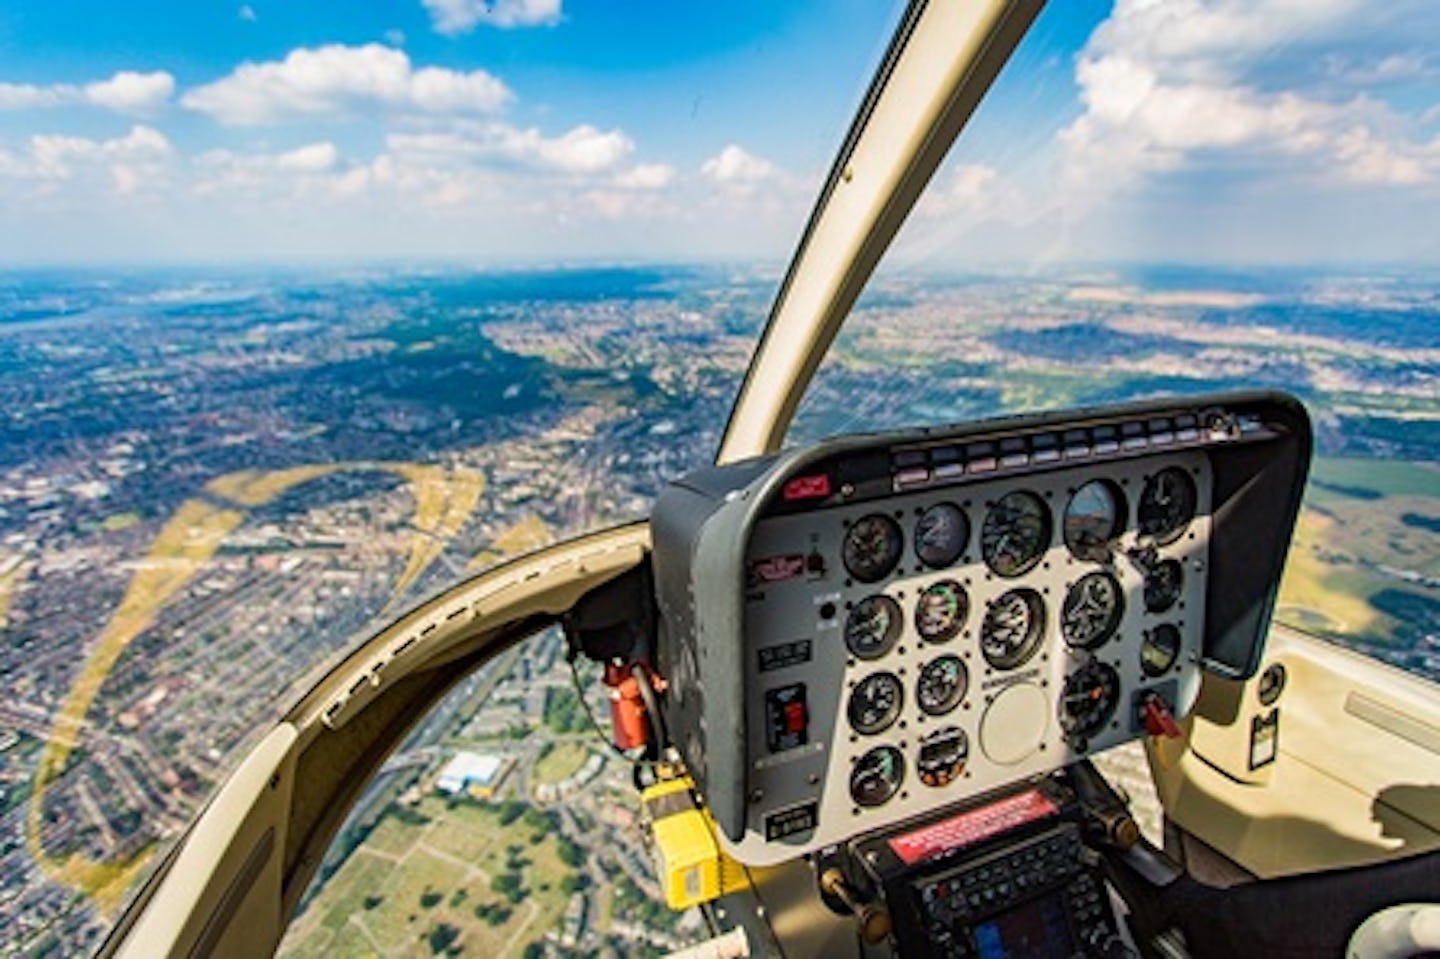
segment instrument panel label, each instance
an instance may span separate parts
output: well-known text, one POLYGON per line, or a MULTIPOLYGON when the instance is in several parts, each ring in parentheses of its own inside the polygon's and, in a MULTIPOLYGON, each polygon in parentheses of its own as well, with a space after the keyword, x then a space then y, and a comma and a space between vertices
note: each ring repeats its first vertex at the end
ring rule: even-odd
POLYGON ((749 585, 752 587, 784 581, 802 576, 806 570, 806 561, 805 556, 798 554, 772 556, 752 561, 749 566, 749 585))
POLYGON ((812 801, 771 813, 764 817, 766 841, 773 841, 800 833, 814 831, 818 822, 818 802, 812 801))
POLYGON ((969 846, 1019 825, 1056 814, 1059 810, 1058 806, 1036 789, 1031 789, 988 805, 887 840, 892 851, 908 866, 923 862, 953 850, 969 846))
POLYGON ((812 659, 812 640, 803 639, 760 648, 757 652, 759 672, 764 673, 806 663, 812 659))

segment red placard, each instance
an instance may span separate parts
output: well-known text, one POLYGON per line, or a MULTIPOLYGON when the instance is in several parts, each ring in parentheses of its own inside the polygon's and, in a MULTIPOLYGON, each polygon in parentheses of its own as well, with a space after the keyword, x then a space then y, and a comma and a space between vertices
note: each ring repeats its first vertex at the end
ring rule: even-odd
POLYGON ((795 477, 786 482, 782 491, 783 500, 790 501, 805 499, 822 498, 829 495, 831 490, 829 477, 825 474, 815 474, 811 475, 795 477))
POLYGON ((907 865, 914 865, 955 849, 971 845, 1019 825, 1056 814, 1060 808, 1038 790, 1032 789, 888 840, 891 850, 907 865))

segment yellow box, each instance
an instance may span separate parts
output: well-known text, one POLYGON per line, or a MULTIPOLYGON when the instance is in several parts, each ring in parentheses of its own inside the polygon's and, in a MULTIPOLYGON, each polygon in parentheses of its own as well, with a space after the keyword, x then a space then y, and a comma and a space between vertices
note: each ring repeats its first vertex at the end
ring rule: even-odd
POLYGON ((714 825, 705 811, 698 807, 693 794, 693 781, 687 776, 658 783, 645 789, 641 795, 642 808, 650 825, 657 878, 670 908, 678 911, 713 900, 746 885, 744 870, 720 850, 714 835, 714 825))

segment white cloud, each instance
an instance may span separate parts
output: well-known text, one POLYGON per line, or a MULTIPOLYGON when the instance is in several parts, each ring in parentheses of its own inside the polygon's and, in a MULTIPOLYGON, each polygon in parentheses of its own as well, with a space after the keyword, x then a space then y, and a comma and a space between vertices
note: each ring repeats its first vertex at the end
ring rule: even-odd
POLYGON ((332 142, 321 141, 280 153, 241 153, 225 150, 210 150, 195 159, 194 192, 201 195, 216 194, 227 196, 241 194, 289 192, 296 186, 307 187, 317 178, 333 173, 339 164, 339 151, 332 142))
POLYGON ((562 17, 562 0, 422 0, 424 7, 429 11, 434 29, 439 33, 451 35, 467 32, 480 25, 506 29, 520 27, 555 25, 562 17))
POLYGON ((258 125, 308 116, 340 115, 375 107, 443 114, 482 114, 497 111, 513 98, 505 84, 484 70, 463 72, 431 67, 415 70, 405 52, 376 43, 359 46, 330 45, 292 50, 284 60, 242 64, 226 77, 183 94, 181 104, 230 125, 258 125))
POLYGON ((729 144, 722 149, 719 154, 705 161, 701 168, 701 173, 712 181, 722 184, 754 184, 778 175, 778 170, 774 164, 745 150, 737 144, 729 144))
POLYGON ((452 129, 440 132, 390 134, 386 139, 387 147, 396 154, 423 157, 428 162, 446 166, 497 161, 514 167, 547 170, 568 174, 596 174, 616 169, 634 150, 633 141, 621 130, 602 131, 588 124, 578 126, 557 137, 547 137, 535 128, 520 128, 504 123, 458 124, 452 129))
POLYGON ((650 163, 635 166, 618 174, 615 179, 616 185, 624 189, 635 190, 661 190, 674 181, 677 172, 672 166, 661 163, 650 163))
POLYGON ((258 18, 256 13, 252 6, 245 4, 240 7, 237 14, 240 19, 247 22, 256 22, 258 18))
POLYGON ((152 112, 169 100, 175 89, 174 78, 166 71, 143 72, 119 71, 108 79, 80 86, 69 84, 40 85, 0 83, 0 110, 14 110, 53 107, 69 104, 87 104, 126 114, 144 114, 152 112))
MULTIPOLYGON (((1093 207, 1115 191, 1144 186, 1147 175, 1184 168, 1199 162, 1227 162, 1248 168, 1250 175, 1358 184, 1411 185, 1440 177, 1438 159, 1405 130, 1413 124, 1380 101, 1352 94, 1342 100, 1327 99, 1305 89, 1257 83, 1252 77, 1282 43, 1300 46, 1318 39, 1336 43, 1354 19, 1368 16, 1357 0, 1171 0, 1118 0, 1110 18, 1096 30, 1077 60, 1076 75, 1083 113, 1058 135, 1066 153, 1063 188, 1082 207, 1093 207)), ((1417 69, 1415 61, 1401 58, 1377 69, 1396 75, 1417 69)))
POLYGON ((83 88, 84 97, 88 102, 122 113, 144 113, 152 111, 170 99, 175 89, 174 79, 168 72, 160 71, 145 73, 130 71, 120 71, 108 80, 89 84, 83 88))
POLYGON ((136 125, 124 136, 101 140, 67 135, 39 134, 30 136, 22 153, 0 152, 0 177, 39 182, 41 195, 53 196, 62 184, 83 181, 105 187, 118 195, 130 195, 161 185, 173 158, 173 149, 168 139, 152 127, 136 125))

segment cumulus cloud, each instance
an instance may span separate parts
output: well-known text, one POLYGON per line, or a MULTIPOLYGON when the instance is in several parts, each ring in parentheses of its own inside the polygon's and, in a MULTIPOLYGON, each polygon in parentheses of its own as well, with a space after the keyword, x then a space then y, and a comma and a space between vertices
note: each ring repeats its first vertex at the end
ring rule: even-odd
POLYGON ((735 144, 728 144, 718 154, 705 161, 701 168, 702 175, 716 183, 723 184, 750 185, 772 178, 778 174, 778 169, 773 163, 749 152, 735 144))
MULTIPOLYGON (((1380 101, 1361 95, 1338 100, 1324 98, 1307 89, 1258 83, 1253 77, 1282 40, 1301 45, 1316 38, 1333 38, 1364 12, 1357 0, 1181 0, 1160 4, 1142 0, 1118 0, 1110 18, 1097 29, 1077 60, 1076 73, 1083 113, 1059 134, 1067 155, 1064 187, 1094 203, 1114 191, 1142 183, 1146 174, 1180 169, 1201 159, 1245 163, 1273 175, 1365 184, 1412 185, 1440 176, 1435 151, 1406 132, 1407 121, 1380 101)), ((1382 69, 1394 75, 1417 69, 1413 61, 1396 59, 1382 69)))
POLYGON ((172 75, 164 71, 145 72, 119 71, 107 79, 83 85, 65 84, 44 85, 0 83, 0 110, 14 110, 53 107, 69 104, 87 104, 126 114, 147 114, 162 106, 174 93, 175 83, 172 75))
POLYGON ((259 125, 310 116, 338 115, 378 108, 438 114, 482 114, 497 111, 512 99, 512 93, 502 81, 482 69, 465 72, 433 67, 415 69, 404 51, 376 43, 359 46, 332 45, 292 50, 283 60, 242 64, 226 77, 183 94, 181 104, 231 126, 259 125))
POLYGON ((107 139, 95 139, 69 135, 39 134, 30 136, 22 152, 0 151, 0 176, 40 182, 46 194, 52 194, 62 183, 89 180, 108 187, 119 195, 135 194, 149 187, 159 186, 173 157, 173 149, 168 139, 159 131, 144 125, 134 125, 126 135, 107 139))
POLYGON ((648 163, 635 166, 618 174, 615 179, 616 185, 624 189, 635 190, 660 190, 671 184, 675 180, 676 172, 672 166, 661 163, 648 163))
POLYGON ((428 162, 449 166, 488 162, 518 168, 540 169, 569 174, 596 174, 616 169, 634 150, 633 142, 621 129, 602 131, 588 124, 575 127, 560 136, 547 137, 536 128, 519 128, 508 124, 496 123, 458 124, 453 129, 435 132, 389 134, 386 139, 388 149, 395 154, 424 157, 428 162))
POLYGON ((562 16, 562 0, 421 0, 430 14, 433 27, 439 33, 453 35, 468 32, 481 25, 505 29, 535 26, 547 26, 557 24, 562 16))
POLYGON ((225 150, 211 150, 196 158, 193 191, 200 195, 221 193, 231 195, 239 192, 273 191, 287 189, 299 180, 332 173, 339 164, 339 151, 332 142, 321 141, 280 153, 241 153, 225 150))

